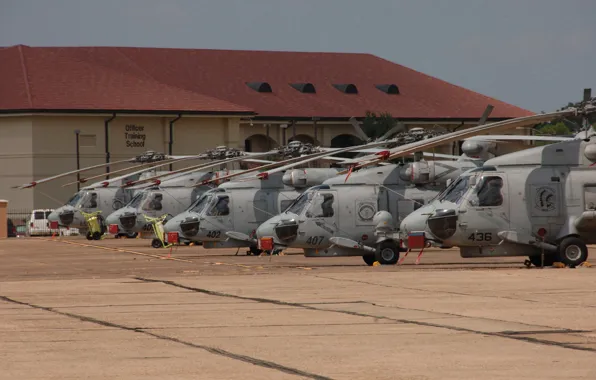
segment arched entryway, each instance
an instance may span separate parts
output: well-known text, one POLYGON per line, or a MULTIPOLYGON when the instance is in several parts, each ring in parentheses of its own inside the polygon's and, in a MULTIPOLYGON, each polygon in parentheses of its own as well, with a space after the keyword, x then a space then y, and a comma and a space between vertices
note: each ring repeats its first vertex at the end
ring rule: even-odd
MULTIPOLYGON (((354 146, 364 144, 364 142, 359 138, 353 135, 349 134, 341 134, 331 139, 331 148, 342 148, 354 146)), ((337 154, 336 157, 351 158, 355 158, 362 153, 349 153, 345 153, 337 154)))
POLYGON ((265 135, 260 134, 256 134, 249 137, 245 140, 245 152, 265 152, 274 148, 278 145, 272 138, 265 135))
POLYGON ((363 141, 359 138, 353 135, 349 134, 341 134, 334 137, 331 141, 331 147, 334 148, 341 148, 364 144, 363 143, 363 141))

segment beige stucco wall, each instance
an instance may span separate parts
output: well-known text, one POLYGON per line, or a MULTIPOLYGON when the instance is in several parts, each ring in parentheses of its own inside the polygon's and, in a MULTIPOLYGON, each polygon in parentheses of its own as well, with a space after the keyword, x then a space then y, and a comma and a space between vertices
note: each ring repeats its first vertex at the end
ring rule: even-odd
POLYGON ((33 150, 31 137, 32 135, 32 121, 31 117, 0 117, 0 199, 6 199, 10 201, 9 208, 22 208, 27 207, 33 203, 33 192, 30 190, 22 190, 10 189, 14 186, 30 182, 33 174, 33 150))
MULTIPOLYGON (((76 169, 76 143, 75 130, 80 130, 80 168, 105 163, 105 147, 104 122, 108 117, 100 116, 42 115, 25 118, 0 118, 0 137, 4 137, 0 143, 5 156, 11 153, 28 154, 27 158, 20 158, 9 165, 0 164, 0 175, 3 179, 0 185, 0 196, 11 200, 11 208, 55 208, 64 203, 76 190, 76 185, 65 187, 61 185, 76 180, 76 175, 39 185, 33 190, 9 190, 8 187, 76 169), (93 139, 95 143, 93 146, 85 146, 93 139)), ((169 122, 174 117, 148 116, 118 116, 109 123, 109 148, 112 162, 134 157, 149 150, 168 153, 169 122)), ((227 145, 242 148, 244 143, 239 134, 239 118, 195 117, 183 117, 174 124, 174 136, 173 155, 199 154, 218 145, 227 145)), ((82 177, 105 173, 105 168, 99 168, 84 174, 82 177)), ((125 165, 112 166, 112 170, 122 169, 125 165)), ((100 181, 96 179, 90 182, 100 181)))

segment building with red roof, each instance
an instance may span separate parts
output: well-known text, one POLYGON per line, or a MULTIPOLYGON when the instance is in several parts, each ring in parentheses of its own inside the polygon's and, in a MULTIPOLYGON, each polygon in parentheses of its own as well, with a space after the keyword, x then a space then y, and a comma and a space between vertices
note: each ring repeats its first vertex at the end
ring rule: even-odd
POLYGON ((148 150, 177 154, 198 153, 218 145, 226 145, 256 151, 287 142, 292 138, 329 146, 339 146, 358 141, 348 120, 352 117, 363 118, 367 112, 389 113, 409 127, 439 125, 449 128, 472 125, 479 119, 488 104, 495 106, 489 120, 498 120, 528 115, 532 112, 477 93, 369 54, 106 47, 31 47, 19 45, 0 49, 0 175, 3 179, 0 189, 0 198, 14 199, 16 205, 43 207, 52 205, 50 198, 64 199, 68 192, 58 184, 49 184, 42 190, 16 193, 8 187, 75 168, 75 130, 80 132, 80 167, 104 162, 107 156, 113 160, 131 157, 148 150))

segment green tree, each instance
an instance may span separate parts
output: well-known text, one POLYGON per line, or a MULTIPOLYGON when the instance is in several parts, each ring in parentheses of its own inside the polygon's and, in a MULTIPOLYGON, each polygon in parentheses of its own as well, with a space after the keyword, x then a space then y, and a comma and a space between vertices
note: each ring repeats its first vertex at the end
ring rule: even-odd
POLYGON ((387 132, 397 125, 397 119, 393 118, 391 114, 387 112, 381 113, 378 116, 375 112, 367 111, 361 127, 364 132, 367 136, 373 140, 382 136, 387 132))

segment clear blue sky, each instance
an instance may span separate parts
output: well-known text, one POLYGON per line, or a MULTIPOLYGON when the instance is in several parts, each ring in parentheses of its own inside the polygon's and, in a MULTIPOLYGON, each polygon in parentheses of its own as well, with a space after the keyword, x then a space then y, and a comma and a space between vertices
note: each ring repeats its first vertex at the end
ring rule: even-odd
POLYGON ((583 87, 593 87, 596 95, 596 0, 288 0, 0 0, 0 47, 21 44, 33 46, 123 46, 353 52, 371 53, 445 80, 536 112, 555 110, 570 101, 580 100, 583 87))

